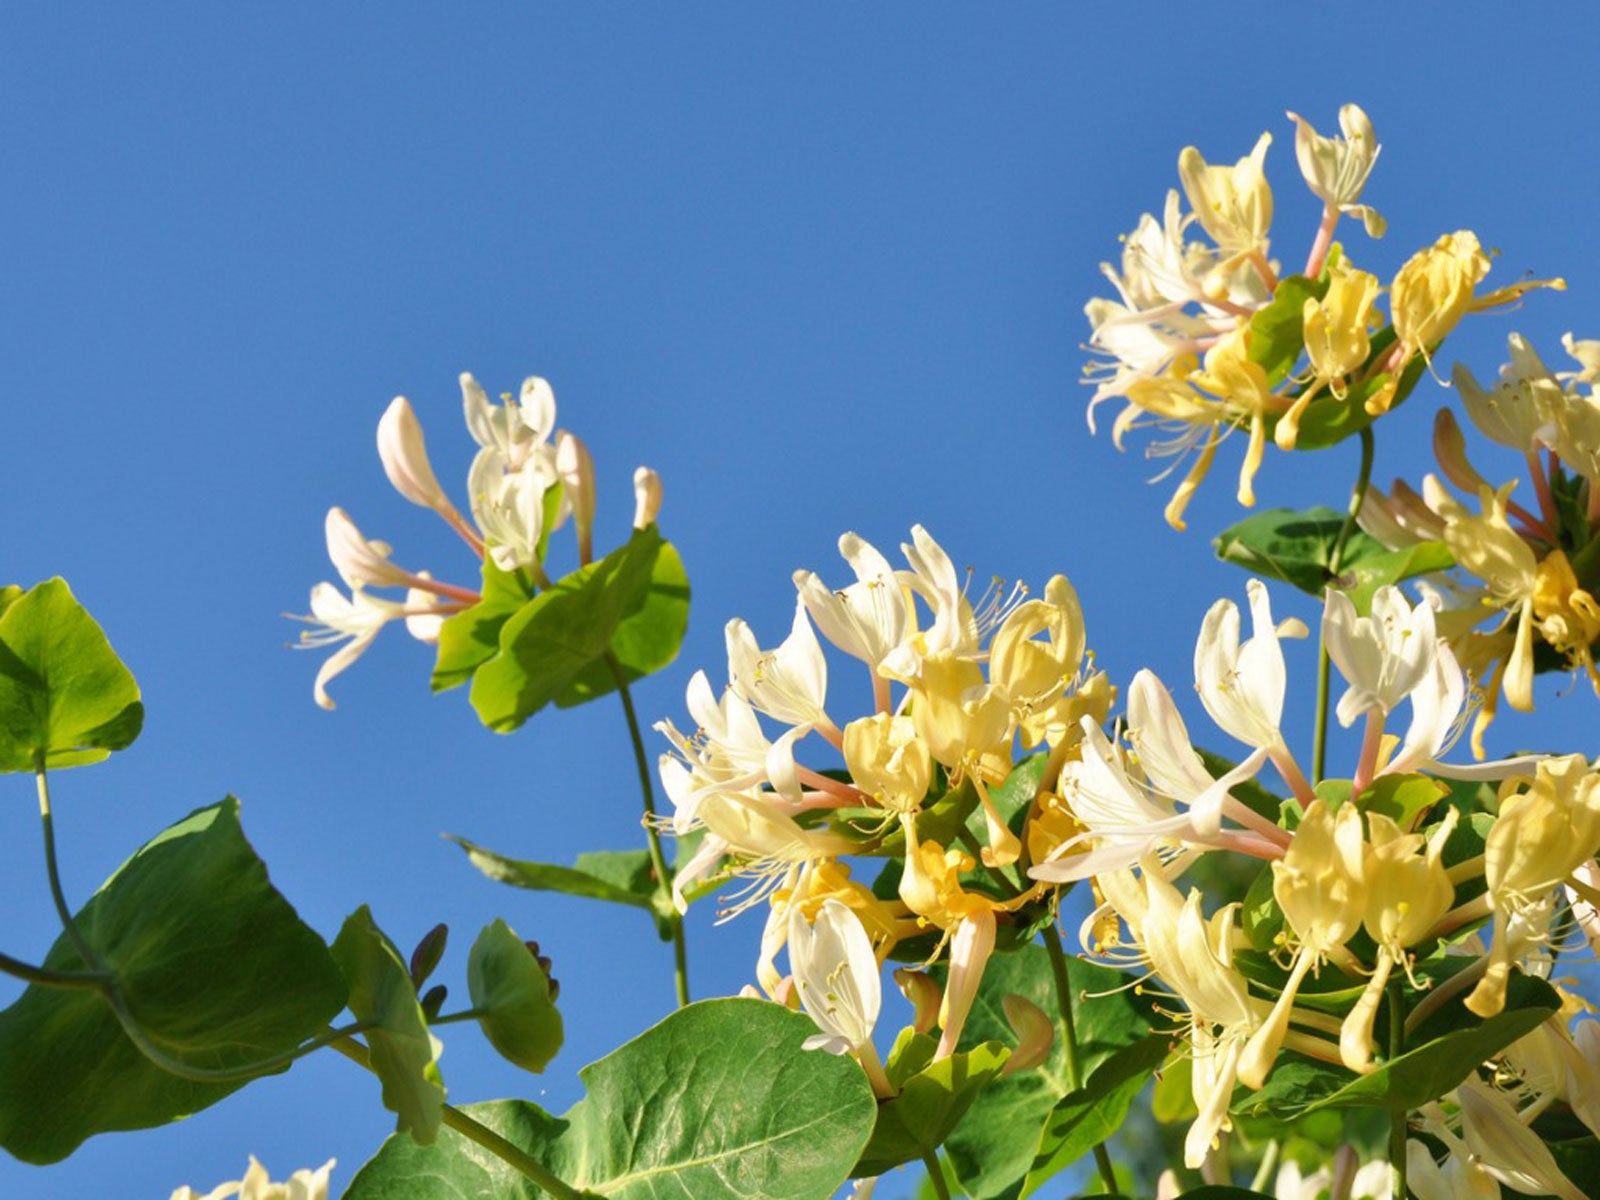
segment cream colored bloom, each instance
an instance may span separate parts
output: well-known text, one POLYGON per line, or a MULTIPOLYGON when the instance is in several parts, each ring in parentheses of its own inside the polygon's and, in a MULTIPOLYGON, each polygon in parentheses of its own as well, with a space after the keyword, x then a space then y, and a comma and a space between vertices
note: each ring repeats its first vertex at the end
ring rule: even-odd
POLYGON ((822 636, 848 654, 876 668, 905 637, 910 627, 910 613, 901 583, 886 558, 869 543, 852 532, 839 538, 839 551, 856 575, 856 582, 838 591, 830 589, 814 572, 796 571, 793 578, 803 603, 822 636))
POLYGON ((850 722, 843 729, 843 754, 852 782, 882 807, 895 812, 916 811, 928 791, 932 776, 932 759, 926 743, 917 735, 915 723, 909 717, 879 713, 850 722))
POLYGON ((1295 149, 1301 172, 1311 190, 1328 208, 1364 220, 1368 236, 1379 239, 1385 231, 1386 222, 1375 210, 1358 202, 1380 150, 1371 122, 1363 110, 1355 104, 1345 104, 1339 111, 1341 138, 1323 137, 1303 118, 1292 112, 1287 115, 1296 123, 1295 149))
POLYGON ((248 1169, 242 1181, 225 1183, 203 1195, 188 1186, 181 1187, 172 1193, 171 1200, 228 1200, 235 1197, 239 1200, 327 1200, 330 1174, 336 1163, 332 1159, 316 1170, 300 1169, 282 1183, 272 1183, 265 1168, 251 1155, 248 1169))
POLYGON ((1341 399, 1347 393, 1343 379, 1366 361, 1370 351, 1370 331, 1375 319, 1373 306, 1380 289, 1379 279, 1369 273, 1352 268, 1342 261, 1332 270, 1327 294, 1320 300, 1308 298, 1303 305, 1304 341, 1315 379, 1328 383, 1333 394, 1341 399))
POLYGON ((456 517, 456 511, 439 484, 428 459, 422 429, 408 400, 404 397, 395 397, 378 425, 377 441, 380 458, 389 481, 403 497, 415 504, 432 509, 451 519, 456 517))
POLYGON ((1510 361, 1500 369, 1500 377, 1492 390, 1485 391, 1465 365, 1457 363, 1453 372, 1453 382, 1470 419, 1479 432, 1493 441, 1523 453, 1531 452, 1547 439, 1550 415, 1562 392, 1561 384, 1521 334, 1513 333, 1509 336, 1510 361))
POLYGON ((1370 616, 1360 617, 1346 593, 1330 588, 1326 596, 1322 635, 1329 655, 1349 684, 1336 709, 1339 722, 1347 728, 1364 713, 1377 712, 1386 715, 1394 710, 1433 672, 1440 647, 1435 628, 1433 608, 1424 601, 1412 607, 1397 587, 1385 585, 1373 594, 1370 616))
POLYGON ((824 1049, 836 1055, 856 1051, 870 1041, 881 1004, 880 968, 867 932, 850 908, 835 899, 824 901, 814 923, 808 923, 798 906, 791 910, 788 934, 789 955, 801 1004, 823 1032, 806 1039, 803 1049, 824 1049))
POLYGON ((318 627, 302 633, 295 647, 299 649, 310 649, 345 643, 321 665, 314 683, 314 696, 319 706, 331 710, 336 706, 327 691, 327 685, 364 653, 387 622, 407 615, 405 605, 371 595, 356 587, 348 599, 331 583, 321 582, 312 589, 310 599, 311 615, 293 618, 318 627))
POLYGON ((797 602, 790 634, 777 648, 766 652, 760 649, 750 628, 742 619, 732 619, 725 628, 730 686, 759 711, 779 721, 794 725, 832 726, 824 710, 827 686, 827 665, 802 603, 797 602))
POLYGON ((1179 156, 1180 180, 1197 220, 1218 245, 1228 252, 1247 254, 1265 247, 1273 213, 1272 193, 1264 172, 1264 158, 1272 140, 1270 133, 1263 133, 1250 154, 1231 166, 1207 164, 1197 148, 1189 146, 1179 156))

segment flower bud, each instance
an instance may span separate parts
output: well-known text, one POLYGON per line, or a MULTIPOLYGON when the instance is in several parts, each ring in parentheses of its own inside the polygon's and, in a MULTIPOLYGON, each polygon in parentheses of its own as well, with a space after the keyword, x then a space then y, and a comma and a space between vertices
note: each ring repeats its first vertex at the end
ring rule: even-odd
POLYGON ((384 470, 391 483, 402 496, 417 505, 453 515, 455 511, 436 479, 427 456, 422 429, 406 397, 396 397, 380 420, 377 433, 378 450, 384 470))
POLYGON ((1048 1060, 1054 1042, 1055 1026, 1051 1018, 1035 1004, 1022 995, 1009 993, 1002 997, 1002 1006, 1008 1022, 1018 1038, 1018 1043, 1002 1070, 1002 1076, 1039 1066, 1048 1060))
POLYGON ((634 473, 634 485, 636 504, 633 526, 636 530, 645 529, 656 522, 662 502, 662 488, 659 476, 655 471, 645 467, 640 467, 634 473))
POLYGON ((556 453, 556 469, 572 512, 577 537, 580 563, 587 564, 593 560, 592 528, 595 511, 595 483, 592 457, 584 443, 574 434, 564 431, 559 434, 556 453))
POLYGON ((898 968, 893 973, 893 978, 907 1000, 913 1007, 913 1029, 918 1033, 927 1033, 937 1025, 938 1014, 943 998, 943 991, 938 982, 925 972, 909 968, 898 968))

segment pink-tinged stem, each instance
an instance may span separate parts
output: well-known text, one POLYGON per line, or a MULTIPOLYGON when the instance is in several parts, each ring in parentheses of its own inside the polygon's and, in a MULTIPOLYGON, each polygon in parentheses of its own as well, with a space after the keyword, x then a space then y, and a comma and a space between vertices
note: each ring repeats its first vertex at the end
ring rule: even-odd
POLYGON ((842 752, 843 747, 842 734, 836 725, 824 715, 821 720, 813 725, 814 730, 834 747, 842 752))
POLYGON ((413 574, 409 574, 407 579, 409 587, 458 601, 467 606, 475 605, 481 601, 481 594, 474 590, 413 574))
POLYGON ((860 789, 850 784, 829 777, 806 767, 797 765, 797 778, 802 782, 851 804, 865 805, 870 803, 870 797, 860 789))
POLYGON ((889 714, 892 710, 890 680, 878 675, 874 669, 872 673, 873 679, 873 692, 876 711, 881 714, 889 714))
POLYGON ((1352 793, 1357 796, 1370 784, 1374 776, 1387 714, 1381 709, 1368 710, 1365 731, 1359 759, 1352 784, 1352 793))
POLYGON ((1316 799, 1314 790, 1297 764, 1288 748, 1280 740, 1279 744, 1268 751, 1269 758, 1283 779, 1303 805, 1308 805, 1316 799))
POLYGON ((1333 235, 1341 215, 1338 209, 1325 205, 1323 215, 1308 256, 1303 275, 1313 279, 1320 275, 1332 242, 1333 235))
POLYGON ((1292 839, 1291 834, 1231 795, 1226 795, 1222 803, 1222 812, 1267 840, 1286 847, 1292 839))
POLYGON ((440 515, 453 530, 462 537, 477 556, 481 558, 485 555, 485 545, 482 539, 460 513, 452 508, 447 511, 440 511, 440 515))
POLYGON ((1549 478, 1543 468, 1538 455, 1535 451, 1528 451, 1526 457, 1528 466, 1538 500, 1544 527, 1553 534, 1559 527, 1559 522, 1549 478))
POLYGON ((1278 277, 1267 260, 1264 253, 1258 249, 1252 252, 1250 258, 1252 265, 1269 291, 1275 291, 1279 284, 1278 277))
POLYGON ((1275 861, 1283 858, 1286 850, 1284 845, 1252 833, 1225 831, 1214 837, 1202 838, 1184 834, 1184 840, 1189 843, 1234 851, 1252 857, 1275 861))

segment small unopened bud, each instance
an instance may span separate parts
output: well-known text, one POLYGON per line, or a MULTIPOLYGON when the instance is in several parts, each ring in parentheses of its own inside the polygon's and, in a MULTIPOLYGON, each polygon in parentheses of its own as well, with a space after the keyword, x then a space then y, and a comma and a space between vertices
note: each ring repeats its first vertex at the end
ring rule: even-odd
MULTIPOLYGON (((405 606, 408 611, 405 620, 406 631, 415 639, 429 645, 436 645, 440 638, 445 616, 438 612, 423 611, 437 604, 439 599, 434 593, 422 588, 410 588, 407 593, 405 606)), ((432 580, 432 575, 426 570, 415 573, 419 579, 432 580)))
POLYGON ((1019 994, 1005 994, 1002 999, 1002 1006, 1008 1022, 1017 1036, 1018 1043, 1002 1070, 1002 1076, 1039 1066, 1048 1059, 1055 1036, 1055 1026, 1050 1017, 1031 1001, 1019 994))
POLYGON ((412 953, 409 964, 409 973, 414 986, 420 989, 439 964, 447 944, 448 928, 445 924, 439 923, 423 936, 412 953))
POLYGON ((636 507, 633 525, 635 529, 642 530, 656 522, 662 502, 662 491, 660 479, 656 472, 646 467, 640 467, 634 473, 634 486, 636 498, 636 507))
POLYGON ((792 975, 785 975, 774 990, 773 997, 774 1001, 792 1010, 799 1011, 801 1006, 798 988, 792 975))
POLYGON ((439 984, 430 989, 421 997, 420 1004, 426 1018, 431 1021, 437 1018, 447 997, 448 990, 445 985, 439 984))
POLYGON ((918 1033, 927 1033, 936 1026, 943 993, 938 983, 927 973, 909 968, 901 968, 894 971, 893 977, 897 985, 913 1007, 913 1028, 918 1033))
POLYGON ((574 434, 563 430, 559 436, 556 454, 556 468, 572 513, 577 536, 580 562, 586 565, 593 560, 592 529, 596 503, 594 470, 591 456, 584 443, 574 434))
POLYGON ((377 441, 380 459, 390 482, 401 495, 415 504, 442 512, 455 512, 436 479, 427 456, 421 427, 407 399, 396 396, 378 425, 377 441))
POLYGON ((370 586, 406 586, 412 578, 411 574, 388 560, 393 548, 383 542, 367 540, 342 508, 335 507, 330 509, 325 520, 325 534, 329 557, 341 577, 352 589, 370 586))
POLYGON ((1488 483, 1472 466, 1467 457, 1465 441, 1460 427, 1450 409, 1441 408, 1436 413, 1433 431, 1433 452, 1444 475, 1459 488, 1475 495, 1483 488, 1489 487, 1488 483))

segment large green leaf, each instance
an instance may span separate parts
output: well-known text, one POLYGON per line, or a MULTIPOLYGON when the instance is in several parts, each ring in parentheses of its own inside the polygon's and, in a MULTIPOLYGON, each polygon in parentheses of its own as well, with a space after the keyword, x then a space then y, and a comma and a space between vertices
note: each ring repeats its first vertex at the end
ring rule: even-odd
MULTIPOLYGON (((852 1060, 800 1048, 817 1027, 809 1018, 763 1000, 729 999, 700 1002, 681 1010, 580 1073, 589 1093, 558 1123, 529 1105, 474 1106, 466 1111, 490 1123, 566 1183, 589 1194, 621 1200, 809 1200, 830 1195, 844 1182, 871 1134, 876 1107, 864 1075, 852 1060)), ((484 1151, 448 1130, 426 1151, 392 1137, 354 1179, 344 1200, 522 1200, 540 1192, 487 1162, 484 1151)))
POLYGON ((629 542, 608 556, 567 575, 529 601, 499 627, 497 652, 474 671, 470 698, 483 723, 498 732, 510 732, 552 701, 567 707, 616 689, 616 680, 606 659, 608 651, 616 658, 625 677, 634 678, 675 658, 686 625, 688 596, 681 565, 654 525, 635 532, 629 542))
POLYGON ((1038 1152, 1026 1178, 1022 1195, 1030 1195, 1086 1155, 1120 1128, 1136 1095, 1169 1054, 1171 1038, 1153 1034, 1114 1053, 1097 1067, 1084 1086, 1059 1101, 1046 1120, 1038 1152))
POLYGON ((660 917, 665 916, 648 851, 643 850, 588 852, 579 855, 571 867, 515 859, 495 853, 465 839, 447 835, 467 852, 470 862, 489 878, 528 890, 557 892, 641 908, 660 917))
POLYGON ((1346 516, 1325 506, 1302 511, 1275 508, 1250 516, 1223 531, 1213 542, 1217 557, 1264 577, 1281 580, 1320 599, 1329 585, 1348 589, 1358 609, 1365 611, 1376 588, 1420 574, 1446 569, 1454 565, 1454 557, 1442 543, 1430 542, 1392 552, 1359 528, 1352 529, 1346 541, 1337 575, 1329 567, 1346 516))
POLYGON ((549 978, 527 945, 500 919, 482 930, 469 955, 468 980, 473 1007, 483 1011, 478 1020, 488 1040, 504 1058, 534 1073, 541 1073, 563 1043, 563 1024, 552 999, 549 978))
POLYGON ((58 577, 35 586, 0 609, 0 772, 31 771, 42 761, 46 767, 64 767, 97 762, 132 743, 142 729, 143 711, 139 689, 132 674, 116 655, 100 627, 73 596, 67 584, 58 577))
POLYGON ((358 1021, 374 1025, 365 1034, 370 1065, 379 1078, 383 1105, 397 1115, 397 1130, 424 1145, 432 1142, 438 1134, 445 1094, 437 1063, 440 1046, 431 1034, 403 956, 374 924, 368 906, 362 906, 347 919, 331 950, 350 984, 349 1008, 358 1021))
POLYGON ((1003 1043, 994 1040, 937 1061, 933 1059, 937 1046, 934 1038, 906 1029, 897 1042, 886 1071, 898 1094, 880 1103, 872 1137, 851 1174, 861 1178, 875 1176, 936 1151, 984 1087, 997 1077, 1011 1052, 1003 1043))
MULTIPOLYGON (((1057 1105, 1074 1090, 1067 1076, 1064 1051, 1059 1034, 1048 1059, 1040 1068, 1007 1075, 984 1088, 946 1142, 946 1150, 967 1194, 975 1200, 1018 1196, 1039 1151, 1046 1124, 1057 1105)), ((1119 972, 1074 958, 1067 961, 1078 1047, 1079 1079, 1089 1078, 1096 1068, 1118 1051, 1147 1037, 1151 1031, 1147 1011, 1119 972)), ((960 1044, 967 1049, 991 1038, 1008 1041, 1015 1037, 1001 1005, 1005 994, 1019 994, 1050 1014, 1059 1008, 1049 956, 1042 946, 1032 945, 1016 952, 995 956, 988 965, 960 1044)))
MULTIPOLYGON (((151 840, 118 869, 76 916, 76 923, 97 955, 112 966, 139 1025, 164 1053, 195 1069, 236 1070, 293 1048, 321 1031, 346 1003, 346 985, 325 944, 271 885, 264 865, 245 839, 238 823, 238 803, 231 799, 193 814, 151 840)), ((99 993, 31 986, 0 1017, 0 1146, 29 1163, 57 1162, 94 1133, 152 1127, 200 1111, 245 1082, 201 1083, 177 1077, 152 1064, 127 1038, 99 993)), ((82 970, 84 964, 63 936, 45 959, 52 970, 82 970)))
POLYGON ((500 632, 507 620, 533 597, 533 587, 523 572, 502 572, 486 554, 482 568, 482 587, 478 603, 444 621, 441 627, 431 685, 434 692, 448 690, 467 682, 479 666, 494 656, 498 649, 500 632))

